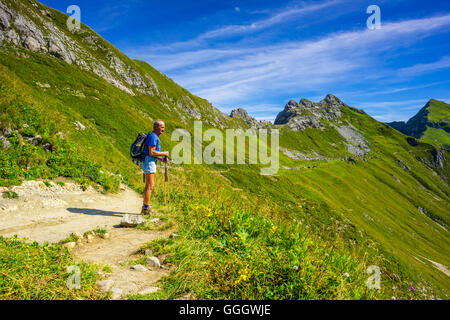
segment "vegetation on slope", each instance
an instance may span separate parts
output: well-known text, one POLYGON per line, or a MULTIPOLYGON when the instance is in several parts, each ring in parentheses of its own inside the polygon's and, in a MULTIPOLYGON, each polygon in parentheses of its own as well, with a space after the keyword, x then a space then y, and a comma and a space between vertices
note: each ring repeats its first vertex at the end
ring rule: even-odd
POLYGON ((48 244, 40 245, 36 242, 28 243, 22 241, 16 237, 6 238, 0 236, 0 299, 17 300, 55 300, 70 299, 74 300, 83 299, 106 299, 107 295, 98 292, 96 285, 98 267, 84 262, 76 263, 71 256, 68 250, 58 245, 49 246, 48 244), (71 289, 71 285, 76 288, 77 282, 68 277, 77 274, 79 269, 80 281, 80 287, 75 289, 71 289))
POLYGON ((388 123, 394 128, 407 135, 413 136, 420 139, 420 141, 430 144, 438 148, 448 148, 450 145, 450 105, 442 101, 431 99, 418 113, 406 122, 401 121, 388 123))
MULTIPOLYGON (((280 153, 280 171, 275 176, 260 176, 259 166, 241 165, 212 165, 174 166, 168 187, 169 205, 163 204, 163 190, 157 188, 155 195, 161 210, 176 221, 181 237, 148 245, 167 254, 177 268, 164 282, 163 291, 147 298, 173 298, 190 291, 200 298, 291 299, 372 299, 448 297, 449 280, 424 257, 448 266, 449 187, 444 178, 448 176, 448 161, 443 169, 433 168, 431 154, 434 147, 425 144, 414 147, 408 144, 404 135, 352 108, 343 108, 343 117, 364 135, 371 149, 370 154, 357 158, 349 152, 342 137, 329 125, 325 130, 309 129, 297 132, 281 128, 280 147, 307 153, 312 152, 334 159, 353 157, 353 161, 297 161, 280 153), (369 276, 366 271, 371 264, 381 267, 381 290, 368 290, 365 282, 369 276)), ((176 143, 169 138, 174 128, 192 129, 193 116, 177 107, 177 103, 188 96, 200 110, 201 118, 208 121, 202 130, 221 124, 225 127, 243 127, 242 121, 224 116, 204 100, 194 96, 144 62, 130 60, 102 39, 100 43, 119 55, 131 67, 152 77, 161 95, 138 94, 129 95, 98 76, 53 57, 4 44, 0 53, 0 129, 13 131, 7 139, 11 146, 0 151, 0 185, 18 184, 25 179, 69 177, 83 184, 99 185, 106 192, 116 192, 121 181, 142 192, 141 171, 128 158, 129 147, 138 132, 149 132, 154 120, 161 118, 166 121, 166 135, 161 136, 163 148, 170 151, 176 143), (41 135, 41 140, 36 146, 27 141, 41 135), (74 125, 77 120, 85 126, 85 131, 74 125), (49 151, 43 150, 46 143, 52 145, 49 151)), ((50 297, 49 292, 19 294, 14 281, 3 282, 5 289, 14 288, 15 297, 41 299, 50 297)), ((29 247, 14 240, 3 240, 10 253, 23 254, 29 247)), ((84 45, 79 35, 69 34, 91 55, 103 61, 105 55, 84 45)), ((57 24, 62 25, 66 16, 52 10, 57 24)), ((8 269, 12 263, 6 262, 2 271, 17 279, 8 269)), ((71 297, 63 292, 57 293, 58 298, 71 297)), ((66 263, 56 257, 51 264, 66 263)), ((36 246, 36 254, 46 249, 36 246)), ((12 265, 25 266, 19 260, 12 265)), ((86 293, 83 297, 98 298, 86 293)), ((84 36, 93 32, 86 29, 84 36)))
MULTIPOLYGON (((151 248, 156 255, 166 255, 165 262, 176 265, 174 271, 162 281, 162 291, 148 295, 132 295, 129 299, 173 299, 188 293, 199 299, 393 299, 417 299, 424 298, 423 292, 410 290, 412 284, 405 275, 401 265, 394 259, 387 259, 381 254, 377 245, 367 238, 357 242, 349 243, 354 231, 348 223, 333 215, 325 204, 305 198, 298 199, 298 206, 286 208, 283 201, 276 202, 270 193, 258 194, 235 189, 232 183, 220 173, 211 174, 197 165, 190 168, 178 167, 171 176, 171 182, 167 186, 167 195, 160 187, 155 194, 156 206, 160 215, 176 220, 179 237, 155 241, 143 246, 141 252, 151 248), (370 275, 366 270, 372 264, 381 268, 381 289, 368 289, 367 285, 370 275)), ((240 170, 239 177, 257 179, 257 175, 251 177, 240 170)), ((158 184, 163 184, 162 176, 158 176, 158 184)))

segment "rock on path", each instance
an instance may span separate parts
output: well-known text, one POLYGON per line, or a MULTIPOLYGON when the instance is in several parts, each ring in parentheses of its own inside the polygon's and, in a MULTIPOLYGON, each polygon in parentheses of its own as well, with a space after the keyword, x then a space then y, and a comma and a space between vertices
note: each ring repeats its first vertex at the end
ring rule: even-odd
POLYGON ((27 237, 30 241, 45 242, 57 242, 68 237, 73 232, 83 233, 97 228, 108 229, 120 224, 122 217, 127 214, 140 213, 142 202, 142 196, 125 186, 121 186, 121 193, 116 195, 104 195, 90 187, 87 191, 82 191, 81 186, 67 181, 63 187, 51 181, 51 187, 47 187, 42 181, 24 181, 21 186, 16 186, 9 188, 0 188, 0 193, 9 190, 16 192, 20 198, 11 200, 0 198, 0 235, 8 237, 16 234, 20 237, 27 237))
POLYGON ((76 260, 108 265, 112 271, 97 284, 102 291, 111 291, 113 300, 123 298, 130 294, 146 294, 154 292, 159 289, 154 283, 169 273, 169 269, 163 265, 160 269, 147 266, 139 271, 131 269, 127 262, 138 258, 136 252, 143 244, 161 237, 168 237, 172 231, 168 230, 163 232, 138 230, 134 228, 128 228, 118 227, 123 217, 140 212, 142 203, 142 196, 125 186, 121 186, 121 193, 117 195, 104 195, 91 188, 86 191, 82 191, 80 186, 71 182, 66 182, 63 187, 51 181, 49 186, 40 181, 25 181, 22 185, 9 188, 0 188, 0 192, 11 190, 18 194, 20 198, 11 200, 0 198, 0 235, 8 237, 16 234, 20 237, 26 237, 28 241, 46 242, 53 243, 67 238, 70 234, 75 233, 79 234, 99 228, 106 229, 109 237, 92 237, 83 243, 72 243, 66 245, 72 253, 76 260))

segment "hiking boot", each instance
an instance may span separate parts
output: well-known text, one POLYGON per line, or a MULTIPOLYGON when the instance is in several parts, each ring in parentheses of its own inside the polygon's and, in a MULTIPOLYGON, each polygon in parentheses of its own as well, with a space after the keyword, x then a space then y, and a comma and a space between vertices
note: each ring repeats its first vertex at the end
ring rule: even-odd
POLYGON ((152 210, 151 207, 145 208, 144 206, 141 211, 141 215, 150 215, 152 214, 152 210))

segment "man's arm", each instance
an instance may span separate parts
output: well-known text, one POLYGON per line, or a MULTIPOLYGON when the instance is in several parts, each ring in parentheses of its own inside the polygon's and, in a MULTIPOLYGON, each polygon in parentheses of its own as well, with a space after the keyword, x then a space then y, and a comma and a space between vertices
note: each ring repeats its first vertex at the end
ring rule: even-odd
POLYGON ((169 152, 167 151, 156 151, 156 146, 152 145, 150 146, 149 147, 149 155, 153 157, 169 157, 169 152))

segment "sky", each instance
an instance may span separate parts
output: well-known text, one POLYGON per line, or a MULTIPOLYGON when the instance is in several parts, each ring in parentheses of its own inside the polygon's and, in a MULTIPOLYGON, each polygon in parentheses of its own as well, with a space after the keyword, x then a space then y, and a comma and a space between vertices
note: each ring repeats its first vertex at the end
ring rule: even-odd
POLYGON ((425 1, 421 0, 320 0, 316 1, 282 0, 225 0, 221 1, 205 0, 188 1, 178 0, 99 0, 95 1, 75 0, 40 0, 44 4, 66 13, 69 5, 79 5, 83 22, 131 58, 145 61, 194 94, 206 99, 222 111, 229 114, 232 109, 243 108, 256 119, 273 121, 289 100, 299 101, 304 98, 317 102, 331 92, 348 105, 362 109, 377 120, 385 122, 407 120, 414 115, 432 98, 450 103, 450 0, 425 1), (377 5, 380 11, 380 28, 374 28, 373 11, 367 12, 370 5, 377 5))

